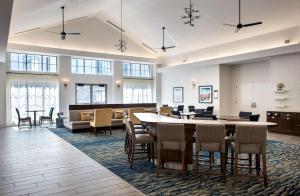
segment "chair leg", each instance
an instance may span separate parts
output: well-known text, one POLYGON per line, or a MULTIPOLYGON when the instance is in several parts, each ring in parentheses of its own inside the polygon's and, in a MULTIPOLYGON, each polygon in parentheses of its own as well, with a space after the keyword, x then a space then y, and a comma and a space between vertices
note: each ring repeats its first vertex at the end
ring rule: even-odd
POLYGON ((231 175, 233 175, 234 163, 234 151, 232 147, 231 148, 231 175))
POLYGON ((161 163, 161 151, 159 150, 157 150, 157 166, 156 173, 156 177, 159 177, 159 171, 161 163))
POLYGON ((256 175, 259 176, 260 174, 260 154, 256 154, 256 162, 255 160, 256 164, 256 175))
POLYGON ((32 128, 32 124, 31 120, 29 120, 30 128, 32 128))
POLYGON ((185 172, 185 167, 186 169, 185 162, 185 151, 182 151, 182 174, 186 173, 185 172))
POLYGON ((135 143, 134 145, 133 143, 132 148, 130 159, 130 167, 132 170, 132 167, 134 159, 135 147, 135 143))
POLYGON ((155 159, 154 154, 154 143, 152 143, 151 146, 151 150, 152 164, 153 168, 155 166, 154 161, 154 157, 155 159))
POLYGON ((267 173, 266 158, 266 154, 263 154, 262 156, 263 168, 264 182, 264 186, 267 187, 268 185, 267 177, 267 173))
POLYGON ((95 136, 97 136, 97 126, 96 128, 95 126, 94 131, 95 136))
POLYGON ((252 154, 249 154, 249 167, 251 167, 249 170, 249 173, 252 174, 252 158, 252 154))
POLYGON ((110 135, 112 135, 112 127, 110 125, 110 135))
POLYGON ((196 150, 196 175, 198 175, 198 169, 199 155, 199 151, 196 150))
POLYGON ((224 180, 224 183, 226 183, 226 156, 227 158, 226 153, 221 153, 221 158, 222 172, 224 180))
POLYGON ((238 173, 238 153, 235 153, 234 156, 234 182, 236 185, 238 173))

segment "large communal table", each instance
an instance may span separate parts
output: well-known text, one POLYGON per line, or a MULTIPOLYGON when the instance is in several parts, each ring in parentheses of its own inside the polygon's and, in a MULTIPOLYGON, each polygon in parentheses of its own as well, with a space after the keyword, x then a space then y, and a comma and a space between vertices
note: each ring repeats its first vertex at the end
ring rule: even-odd
MULTIPOLYGON (((237 121, 215 120, 199 120, 181 119, 177 119, 164 116, 152 113, 135 113, 134 115, 146 126, 149 128, 151 134, 156 138, 156 132, 157 124, 160 123, 181 124, 185 124, 185 128, 186 150, 186 161, 188 169, 192 169, 193 165, 193 144, 194 140, 193 136, 195 132, 197 124, 210 125, 214 125, 218 124, 221 125, 225 125, 225 128, 234 126, 239 125, 265 126, 275 126, 277 123, 265 122, 242 121, 237 121)), ((167 162, 176 163, 181 162, 181 153, 174 151, 167 151, 165 154, 165 158, 167 162)), ((169 167, 176 169, 176 164, 169 167)))

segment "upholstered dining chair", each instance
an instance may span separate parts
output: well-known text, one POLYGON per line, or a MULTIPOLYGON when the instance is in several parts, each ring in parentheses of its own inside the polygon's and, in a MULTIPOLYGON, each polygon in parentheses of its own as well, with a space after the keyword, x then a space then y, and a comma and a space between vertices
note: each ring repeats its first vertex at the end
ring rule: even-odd
POLYGON ((248 167, 250 169, 256 169, 256 177, 263 177, 264 181, 264 185, 266 186, 268 185, 267 178, 266 154, 266 142, 267 130, 266 126, 260 126, 242 125, 238 125, 236 129, 235 138, 235 142, 232 142, 232 150, 233 152, 231 158, 233 163, 234 169, 233 171, 235 182, 237 181, 237 177, 241 175, 238 172, 238 166, 239 155, 242 154, 255 154, 256 156, 256 164, 255 168, 252 168, 252 166, 248 167), (260 165, 261 165, 260 161, 262 156, 262 164, 263 168, 261 171, 260 165), (260 173, 264 174, 262 175, 264 176, 260 176, 260 173))
POLYGON ((53 125, 53 121, 52 117, 53 115, 54 107, 51 107, 49 111, 49 112, 48 116, 40 116, 39 120, 39 124, 42 125, 43 121, 49 121, 51 125, 53 125))
POLYGON ((159 114, 165 116, 171 117, 172 115, 172 107, 160 107, 160 109, 159 114))
POLYGON ((90 122, 90 125, 95 135, 97 135, 97 132, 98 128, 101 128, 105 130, 105 134, 107 129, 109 129, 110 133, 110 135, 112 135, 112 131, 111 127, 112 123, 112 108, 106 108, 104 109, 95 109, 94 112, 94 117, 93 121, 90 122))
POLYGON ((260 115, 258 114, 254 115, 250 115, 249 119, 251 120, 249 121, 259 121, 259 119, 260 115))
MULTIPOLYGON (((124 150, 128 156, 128 160, 130 161, 130 144, 131 140, 130 135, 130 129, 129 120, 130 120, 128 116, 126 116, 124 117, 125 131, 125 135, 124 146, 124 150)), ((136 129, 135 132, 137 134, 148 134, 148 131, 145 129, 136 129)))
POLYGON ((195 106, 188 106, 189 113, 190 112, 195 112, 195 106))
POLYGON ((21 123, 27 123, 25 122, 29 123, 29 124, 32 129, 31 117, 29 117, 21 118, 20 113, 18 108, 16 108, 16 112, 18 117, 18 127, 22 126, 21 125, 21 123))
MULTIPOLYGON (((199 154, 201 151, 205 151, 210 153, 214 153, 219 152, 221 156, 220 162, 221 174, 223 177, 225 182, 226 180, 226 164, 225 157, 226 159, 225 152, 225 137, 226 133, 225 126, 223 125, 202 125, 198 124, 196 127, 196 172, 198 175, 199 165, 199 154)), ((210 165, 211 168, 211 161, 209 161, 210 165)), ((211 158, 210 155, 209 158, 211 158)))
MULTIPOLYGON (((149 160, 153 159, 153 163, 154 163, 153 154, 154 149, 153 146, 154 142, 154 138, 151 135, 147 134, 137 134, 134 126, 132 121, 129 118, 126 122, 127 124, 129 136, 129 140, 128 144, 129 150, 129 156, 130 168, 132 168, 134 160, 138 158, 135 157, 135 155, 140 154, 145 154, 148 156, 145 158, 149 159, 149 160)), ((146 157, 140 157, 138 159, 144 158, 146 157)))
POLYGON ((157 165, 156 176, 159 177, 161 163, 163 159, 164 163, 166 161, 164 155, 166 150, 180 151, 181 152, 182 164, 182 173, 184 173, 186 169, 185 160, 186 147, 185 132, 184 125, 182 124, 163 124, 159 123, 157 126, 157 165))
POLYGON ((250 118, 250 117, 252 114, 252 112, 250 112, 240 111, 239 113, 239 117, 242 118, 250 118))
POLYGON ((132 122, 135 128, 138 129, 144 129, 144 127, 141 122, 134 114, 135 113, 144 113, 145 111, 146 110, 142 107, 138 107, 134 108, 129 108, 128 112, 128 116, 132 122))

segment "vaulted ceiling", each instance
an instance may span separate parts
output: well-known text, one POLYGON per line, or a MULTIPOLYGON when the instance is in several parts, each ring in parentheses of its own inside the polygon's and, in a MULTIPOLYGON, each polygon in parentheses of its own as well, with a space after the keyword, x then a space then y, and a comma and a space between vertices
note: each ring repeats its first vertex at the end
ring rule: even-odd
MULTIPOLYGON (((246 23, 251 22, 263 21, 262 25, 252 27, 241 30, 239 33, 235 33, 233 28, 221 25, 225 23, 237 24, 238 20, 238 0, 193 0, 195 7, 199 9, 201 15, 200 19, 195 21, 195 26, 191 27, 183 24, 181 17, 183 16, 183 9, 187 4, 188 0, 123 0, 123 23, 126 36, 141 45, 144 43, 153 48, 161 47, 162 43, 161 27, 166 25, 167 31, 167 45, 171 45, 175 44, 177 47, 164 53, 160 52, 158 54, 162 56, 171 56, 185 53, 205 48, 248 38, 293 27, 300 25, 300 0, 242 0, 242 22, 246 23)), ((11 40, 15 40, 16 33, 27 30, 41 27, 43 29, 54 27, 60 24, 61 18, 60 6, 66 5, 66 20, 83 17, 87 16, 91 18, 95 17, 105 23, 109 20, 118 25, 120 24, 120 0, 25 0, 14 0, 13 12, 10 33, 11 40)), ((76 23, 72 27, 76 30, 76 23)), ((90 44, 97 44, 91 41, 90 44)), ((110 44, 114 45, 115 41, 110 44)))

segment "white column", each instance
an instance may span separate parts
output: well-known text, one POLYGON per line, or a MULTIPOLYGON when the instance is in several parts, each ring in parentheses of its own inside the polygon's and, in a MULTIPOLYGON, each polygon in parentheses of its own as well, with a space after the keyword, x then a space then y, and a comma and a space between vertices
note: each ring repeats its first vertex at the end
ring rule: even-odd
POLYGON ((5 127, 6 125, 6 64, 2 62, 0 62, 0 95, 0 127, 5 127))
POLYGON ((58 57, 59 67, 59 111, 64 113, 64 115, 68 115, 69 107, 70 104, 74 104, 75 102, 75 92, 72 92, 72 89, 74 89, 72 86, 71 67, 71 57, 69 56, 60 56, 58 57), (66 82, 67 86, 63 86, 66 82))
POLYGON ((116 60, 114 61, 113 62, 113 75, 112 79, 113 97, 113 103, 114 103, 118 104, 123 103, 123 62, 121 61, 116 60), (121 83, 118 85, 117 81, 121 83))

